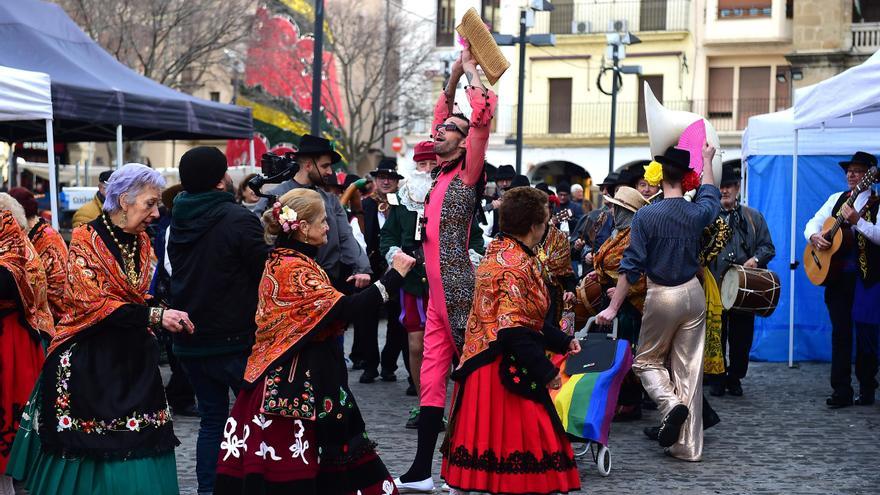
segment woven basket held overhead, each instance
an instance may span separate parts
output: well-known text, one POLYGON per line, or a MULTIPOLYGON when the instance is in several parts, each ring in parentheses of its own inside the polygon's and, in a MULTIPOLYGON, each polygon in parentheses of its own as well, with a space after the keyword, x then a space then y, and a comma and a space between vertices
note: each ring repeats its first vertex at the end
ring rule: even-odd
POLYGON ((475 9, 471 7, 465 14, 460 25, 456 29, 459 34, 469 42, 471 53, 489 80, 490 84, 495 85, 502 75, 510 66, 510 62, 505 58, 485 24, 475 9))

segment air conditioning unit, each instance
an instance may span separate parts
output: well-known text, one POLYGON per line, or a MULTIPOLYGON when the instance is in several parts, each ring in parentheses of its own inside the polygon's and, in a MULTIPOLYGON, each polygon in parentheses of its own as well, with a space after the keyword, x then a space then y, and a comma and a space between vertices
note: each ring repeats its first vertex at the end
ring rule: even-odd
POLYGON ((607 32, 615 32, 622 33, 628 31, 628 25, 627 20, 623 19, 624 20, 613 20, 608 22, 608 27, 607 32))
POLYGON ((590 21, 572 21, 572 25, 571 34, 589 34, 592 32, 591 25, 590 21))

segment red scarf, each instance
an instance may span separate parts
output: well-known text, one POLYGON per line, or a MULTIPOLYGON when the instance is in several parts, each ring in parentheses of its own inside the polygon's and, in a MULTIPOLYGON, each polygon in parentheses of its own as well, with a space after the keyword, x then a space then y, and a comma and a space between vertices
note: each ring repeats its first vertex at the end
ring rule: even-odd
POLYGON ((525 248, 516 241, 506 236, 500 236, 491 242, 484 257, 477 270, 473 305, 468 320, 460 367, 468 360, 487 350, 492 342, 497 340, 499 331, 507 328, 524 327, 541 331, 549 306, 549 295, 535 257, 526 252, 525 248))
MULTIPOLYGON (((0 265, 11 273, 15 281, 21 301, 25 320, 33 331, 50 339, 54 333, 53 319, 48 305, 46 289, 46 276, 39 256, 27 237, 10 212, 3 209, 0 213, 0 265)), ((9 309, 15 307, 15 303, 3 301, 0 305, 0 309, 9 309)))
POLYGON ((276 247, 270 254, 260 283, 256 322, 257 326, 256 339, 247 363, 244 379, 251 383, 255 383, 271 364, 311 332, 342 296, 332 285, 327 275, 314 260, 293 249, 276 247))
MULTIPOLYGON (((68 282, 65 286, 63 301, 65 311, 56 328, 56 334, 48 350, 49 354, 61 344, 80 332, 98 323, 109 316, 120 307, 126 304, 147 305, 147 294, 151 280, 150 259, 151 247, 148 235, 144 232, 138 233, 138 243, 140 272, 138 282, 133 286, 129 283, 120 264, 111 252, 95 229, 87 224, 74 229, 70 247, 67 267, 68 275, 68 282)), ((147 322, 145 321, 143 330, 147 331, 147 322)))

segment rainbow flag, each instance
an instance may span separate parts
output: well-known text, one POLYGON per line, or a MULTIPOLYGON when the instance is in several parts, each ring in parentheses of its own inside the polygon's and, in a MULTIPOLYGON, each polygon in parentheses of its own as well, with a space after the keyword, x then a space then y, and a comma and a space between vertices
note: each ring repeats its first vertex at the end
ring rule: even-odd
POLYGON ((567 361, 566 357, 556 363, 562 371, 562 387, 558 390, 550 392, 552 400, 566 432, 575 437, 607 445, 610 429, 617 403, 618 395, 624 378, 631 367, 633 358, 630 343, 624 339, 610 340, 592 338, 581 340, 583 356, 579 356, 579 361, 589 360, 595 356, 595 361, 608 363, 586 372, 569 375, 565 373, 567 361), (608 357, 613 354, 613 360, 608 361, 608 357))

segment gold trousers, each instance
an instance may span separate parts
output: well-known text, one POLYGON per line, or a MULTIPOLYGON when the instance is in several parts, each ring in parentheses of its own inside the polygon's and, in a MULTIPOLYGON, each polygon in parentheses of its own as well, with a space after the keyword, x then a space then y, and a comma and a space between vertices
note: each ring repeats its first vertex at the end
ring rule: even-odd
POLYGON ((659 285, 648 280, 641 330, 633 370, 640 379, 646 391, 657 404, 663 418, 675 405, 684 404, 689 409, 689 415, 682 428, 678 442, 669 448, 669 453, 676 458, 691 461, 701 460, 703 441, 702 418, 702 385, 705 332, 706 296, 697 278, 681 285, 672 287, 659 285))

